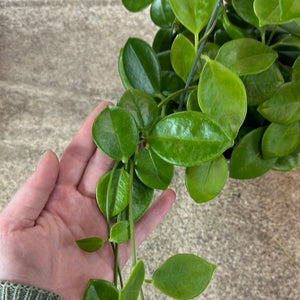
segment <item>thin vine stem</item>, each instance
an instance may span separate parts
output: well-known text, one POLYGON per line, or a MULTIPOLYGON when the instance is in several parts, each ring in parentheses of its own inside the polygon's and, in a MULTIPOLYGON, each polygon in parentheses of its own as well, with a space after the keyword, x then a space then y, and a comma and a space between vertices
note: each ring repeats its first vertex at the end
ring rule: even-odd
POLYGON ((215 5, 214 9, 204 33, 205 38, 200 40, 202 40, 198 49, 195 60, 194 61, 191 70, 187 79, 186 83, 178 109, 180 111, 182 111, 185 98, 187 92, 193 77, 194 72, 205 44, 207 39, 207 34, 213 27, 215 23, 215 19, 217 18, 218 10, 222 3, 222 0, 218 0, 215 5))
POLYGON ((276 243, 282 250, 289 259, 295 264, 299 266, 300 266, 300 262, 296 261, 288 252, 280 242, 275 238, 273 238, 276 243))
POLYGON ((273 30, 270 35, 266 44, 268 46, 269 46, 271 42, 273 37, 276 32, 278 25, 279 24, 276 24, 273 29, 273 30))

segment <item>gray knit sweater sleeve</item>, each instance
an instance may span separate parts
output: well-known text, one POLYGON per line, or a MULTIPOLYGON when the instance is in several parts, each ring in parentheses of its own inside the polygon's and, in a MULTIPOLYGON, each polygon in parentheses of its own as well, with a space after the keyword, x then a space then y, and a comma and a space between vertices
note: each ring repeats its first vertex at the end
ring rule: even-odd
POLYGON ((53 293, 36 287, 30 286, 14 283, 2 281, 0 281, 0 300, 64 300, 63 298, 53 293))

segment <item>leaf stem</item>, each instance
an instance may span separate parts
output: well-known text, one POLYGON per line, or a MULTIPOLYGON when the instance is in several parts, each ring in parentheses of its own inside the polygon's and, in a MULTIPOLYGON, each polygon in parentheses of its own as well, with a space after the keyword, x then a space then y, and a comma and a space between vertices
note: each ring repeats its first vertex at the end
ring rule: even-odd
POLYGON ((269 46, 271 42, 273 37, 276 32, 278 25, 279 24, 276 24, 273 29, 270 35, 266 44, 268 46, 269 46))
POLYGON ((282 250, 289 259, 295 264, 299 266, 300 266, 300 262, 296 261, 287 251, 279 241, 275 238, 273 238, 274 240, 277 244, 282 250))
POLYGON ((144 279, 144 283, 151 284, 152 284, 152 280, 146 279, 144 279))
POLYGON ((118 272, 118 266, 119 268, 118 259, 118 244, 115 244, 114 249, 114 256, 115 260, 114 263, 114 285, 117 286, 118 272))
POLYGON ((198 49, 197 54, 190 72, 188 77, 186 83, 178 109, 180 111, 182 111, 185 98, 189 86, 193 77, 194 71, 196 67, 204 47, 205 43, 207 39, 207 33, 210 32, 210 31, 214 24, 218 13, 219 8, 222 3, 222 0, 217 0, 216 4, 205 31, 204 34, 205 38, 200 40, 202 40, 198 49))

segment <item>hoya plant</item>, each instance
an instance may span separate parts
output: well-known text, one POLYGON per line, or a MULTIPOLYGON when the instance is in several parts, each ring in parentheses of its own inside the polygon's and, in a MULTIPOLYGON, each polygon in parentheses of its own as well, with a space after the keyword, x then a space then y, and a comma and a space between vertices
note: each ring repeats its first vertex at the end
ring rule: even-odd
POLYGON ((238 179, 249 179, 260 176, 269 170, 288 171, 297 167, 300 144, 300 0, 184 0, 123 0, 124 7, 133 12, 137 12, 151 5, 150 10, 151 19, 159 28, 152 45, 139 38, 130 37, 120 52, 118 68, 125 91, 118 100, 116 106, 107 106, 95 119, 92 130, 93 139, 98 148, 115 161, 114 167, 99 180, 96 193, 98 207, 107 220, 107 237, 104 241, 96 236, 77 241, 80 248, 89 252, 98 251, 105 240, 109 241, 116 256, 115 283, 94 279, 89 281, 85 294, 85 299, 133 300, 139 298, 143 299, 142 286, 144 282, 152 284, 163 293, 175 299, 191 299, 202 293, 209 283, 215 270, 215 266, 192 254, 179 254, 170 258, 155 271, 151 279, 145 279, 144 263, 136 260, 134 241, 134 224, 146 211, 152 200, 154 190, 164 190, 168 188, 174 173, 174 166, 185 167, 185 183, 187 191, 195 202, 202 203, 211 200, 220 193, 228 176, 238 179), (118 265, 118 245, 130 239, 132 247, 132 272, 124 285, 118 265))

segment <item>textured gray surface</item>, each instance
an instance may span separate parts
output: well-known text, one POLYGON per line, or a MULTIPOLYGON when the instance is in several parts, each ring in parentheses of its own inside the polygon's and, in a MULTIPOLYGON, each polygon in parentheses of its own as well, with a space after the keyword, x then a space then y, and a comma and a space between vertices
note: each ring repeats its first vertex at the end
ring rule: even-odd
MULTIPOLYGON (((148 13, 130 14, 123 9, 119 1, 70 1, 25 1, 0 1, 0 200, 1 210, 33 169, 41 154, 49 148, 60 155, 85 119, 98 103, 105 100, 116 101, 123 91, 117 72, 117 61, 119 50, 129 36, 141 37, 150 43, 156 30, 151 24, 148 13)), ((163 222, 140 248, 138 258, 145 260, 147 277, 169 256, 179 253, 194 253, 217 265, 217 269, 208 288, 198 299, 284 299, 295 300, 300 299, 300 269, 288 259, 274 241, 273 237, 279 239, 296 259, 300 261, 300 202, 300 168, 290 173, 270 172, 258 179, 246 181, 229 180, 219 197, 205 204, 195 205, 185 191, 183 170, 178 168, 172 185, 177 194, 177 201, 163 222)), ((148 285, 145 289, 145 299, 168 299, 148 285)))

